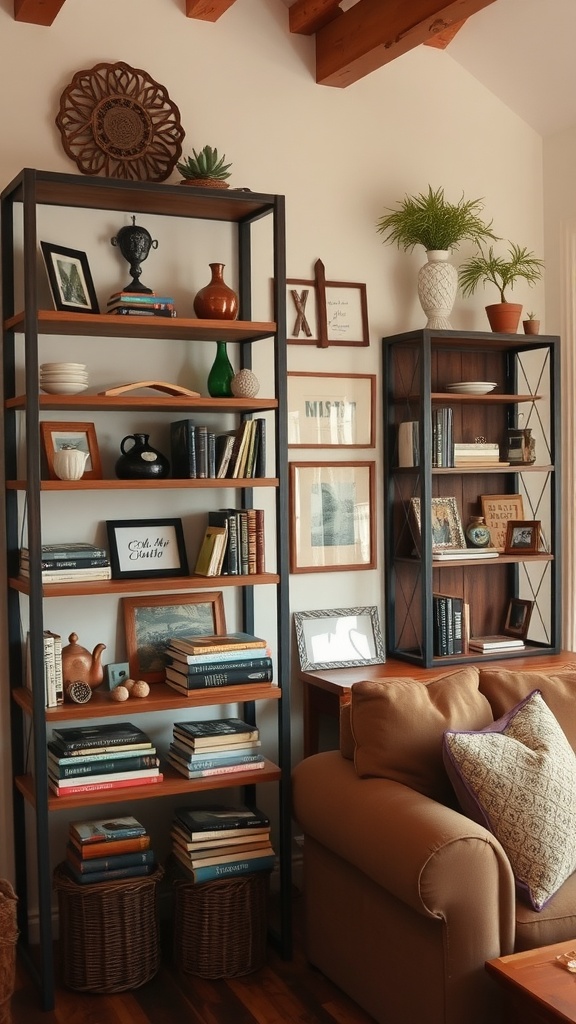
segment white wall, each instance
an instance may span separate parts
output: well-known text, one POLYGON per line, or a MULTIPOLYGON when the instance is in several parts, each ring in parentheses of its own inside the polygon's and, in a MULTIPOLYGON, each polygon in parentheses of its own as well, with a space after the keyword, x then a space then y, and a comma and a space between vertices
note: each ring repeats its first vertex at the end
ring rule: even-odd
MULTIPOLYGON (((329 279, 367 283, 371 347, 328 349, 289 347, 290 370, 381 373, 380 337, 424 325, 416 296, 415 277, 424 253, 406 255, 383 245, 374 227, 380 214, 405 194, 443 185, 448 199, 484 197, 487 217, 493 217, 496 233, 542 252, 542 140, 441 50, 423 46, 344 91, 314 84, 314 40, 289 34, 287 10, 279 0, 239 0, 216 25, 185 19, 182 4, 169 0, 68 0, 51 29, 15 23, 12 16, 13 0, 0 0, 0 183, 7 183, 24 165, 75 174, 77 166, 65 155, 54 120, 62 91, 78 70, 121 60, 142 69, 163 85, 179 108, 186 133, 184 152, 208 143, 221 149, 233 163, 232 185, 286 195, 288 277, 311 278, 315 259, 322 258, 329 279)), ((379 541, 377 570, 293 576, 291 583, 292 610, 377 604, 383 617, 382 548, 379 541)), ((108 240, 122 224, 121 217, 107 218, 91 233, 87 220, 69 213, 51 222, 52 241, 87 250, 101 301, 117 282, 119 262, 108 240)), ((201 250, 182 246, 172 267, 183 313, 206 278, 205 266, 214 257, 204 239, 201 250)), ((459 298, 451 320, 455 328, 486 330, 483 306, 497 297, 488 292, 466 301, 459 298)), ((8 728, 7 682, 1 691, 0 750, 4 795, 0 830, 9 835, 8 728)), ((540 286, 531 293, 519 287, 513 297, 544 314, 544 296, 540 286)), ((300 757, 300 687, 293 684, 295 758, 300 757)), ((206 367, 193 356, 181 367, 204 386, 206 367)), ((0 874, 11 875, 11 851, 0 849, 0 874)), ((150 281, 163 255, 161 247, 145 266, 150 281)), ((380 437, 376 450, 355 452, 355 458, 380 460, 380 437)), ((97 347, 93 354, 95 370, 123 381, 98 361, 97 347)), ((318 456, 298 450, 293 457, 299 461, 318 456)), ((378 523, 383 514, 378 473, 378 523)), ((96 634, 83 640, 89 647, 102 638, 96 634)), ((171 239, 162 239, 165 254, 171 239)))

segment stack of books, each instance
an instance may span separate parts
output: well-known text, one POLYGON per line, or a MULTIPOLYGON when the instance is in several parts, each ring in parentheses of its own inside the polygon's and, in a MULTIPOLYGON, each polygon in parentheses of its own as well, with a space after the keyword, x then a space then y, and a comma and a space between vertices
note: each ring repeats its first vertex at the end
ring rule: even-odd
POLYGON ((152 873, 156 867, 155 856, 151 846, 151 840, 144 826, 133 815, 99 820, 70 821, 66 854, 66 866, 70 875, 78 884, 86 885, 126 878, 143 877, 152 873))
POLYGON ((265 573, 265 514, 263 509, 250 508, 246 509, 227 508, 208 512, 208 523, 197 558, 194 572, 198 575, 208 576, 225 575, 251 575, 265 573))
POLYGON ((158 296, 153 292, 147 293, 120 291, 111 294, 107 304, 107 313, 118 315, 176 317, 176 313, 173 296, 158 296))
POLYGON ((263 417, 243 421, 237 430, 216 434, 204 425, 195 423, 192 419, 173 421, 170 427, 170 440, 172 476, 179 479, 213 478, 252 478, 265 476, 265 433, 266 423, 263 417))
POLYGON ((441 657, 468 653, 469 617, 469 605, 460 597, 436 593, 433 597, 433 644, 435 656, 441 657))
POLYGON ((512 651, 516 652, 525 649, 525 644, 523 640, 518 638, 514 638, 504 635, 489 635, 489 636, 470 638, 469 643, 470 650, 481 653, 488 653, 492 654, 500 652, 512 651))
POLYGON ((193 696, 195 690, 234 685, 248 685, 256 683, 269 683, 273 681, 273 664, 270 650, 265 640, 243 632, 188 638, 172 638, 166 648, 166 659, 165 680, 167 684, 184 695, 193 696))
POLYGON ((275 856, 270 840, 270 821, 258 808, 213 806, 204 808, 181 808, 176 812, 171 831, 173 854, 186 875, 196 883, 274 869, 275 856))
POLYGON ((472 442, 468 443, 454 443, 454 466, 457 467, 489 468, 496 465, 506 466, 510 463, 500 462, 499 451, 499 445, 496 443, 482 442, 472 442))
POLYGON ((249 770, 258 770, 264 767, 265 759, 260 752, 259 730, 238 718, 220 719, 176 723, 173 728, 173 738, 167 757, 170 764, 181 774, 190 779, 208 777, 215 775, 240 773, 249 770))
MULTIPOLYGON (((72 542, 55 545, 48 544, 42 545, 41 556, 42 582, 47 584, 58 583, 111 580, 111 566, 107 551, 95 545, 81 542, 72 542)), ((30 571, 29 548, 22 548, 20 552, 20 576, 29 579, 30 571)))
POLYGON ((53 728, 52 737, 47 746, 48 780, 51 791, 59 797, 72 796, 99 791, 161 783, 163 778, 154 746, 148 736, 139 728, 128 722, 95 726, 65 727, 53 728))

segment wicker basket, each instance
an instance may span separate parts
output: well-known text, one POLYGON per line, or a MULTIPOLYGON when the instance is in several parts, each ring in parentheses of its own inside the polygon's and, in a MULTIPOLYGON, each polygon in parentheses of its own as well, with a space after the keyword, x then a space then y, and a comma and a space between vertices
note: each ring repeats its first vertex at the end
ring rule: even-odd
POLYGON ((16 910, 17 898, 10 883, 5 880, 0 880, 0 1024, 10 1024, 11 1019, 10 1004, 15 982, 16 945, 18 934, 16 919, 16 910))
POLYGON ((161 867, 147 877, 83 885, 76 883, 68 874, 64 865, 60 864, 54 871, 54 885, 57 891, 59 907, 59 944, 64 984, 71 989, 82 992, 111 993, 137 988, 152 978, 159 968, 160 956, 156 888, 164 873, 161 867))
POLYGON ((258 969, 264 964, 266 956, 267 910, 269 879, 269 871, 259 871, 247 875, 198 884, 177 877, 174 882, 174 957, 177 967, 184 973, 212 979, 233 977, 247 974, 258 969))

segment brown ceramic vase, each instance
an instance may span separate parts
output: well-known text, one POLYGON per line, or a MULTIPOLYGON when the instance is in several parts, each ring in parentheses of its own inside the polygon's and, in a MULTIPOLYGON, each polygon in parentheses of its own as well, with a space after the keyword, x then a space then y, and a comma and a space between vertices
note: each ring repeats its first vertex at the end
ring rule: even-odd
POLYGON ((238 315, 238 298, 234 290, 225 284, 223 277, 224 264, 218 263, 209 264, 211 271, 211 281, 204 288, 200 289, 194 299, 194 311, 199 319, 216 319, 235 320, 238 315))

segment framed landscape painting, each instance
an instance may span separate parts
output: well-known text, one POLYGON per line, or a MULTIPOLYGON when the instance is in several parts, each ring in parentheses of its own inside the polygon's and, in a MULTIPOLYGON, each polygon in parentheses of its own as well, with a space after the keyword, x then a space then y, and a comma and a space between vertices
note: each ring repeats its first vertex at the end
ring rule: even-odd
POLYGON ((194 594, 184 593, 122 598, 127 654, 131 677, 149 682, 164 681, 166 662, 166 648, 172 637, 188 638, 194 636, 214 634, 223 635, 226 631, 222 592, 201 592, 194 594))

